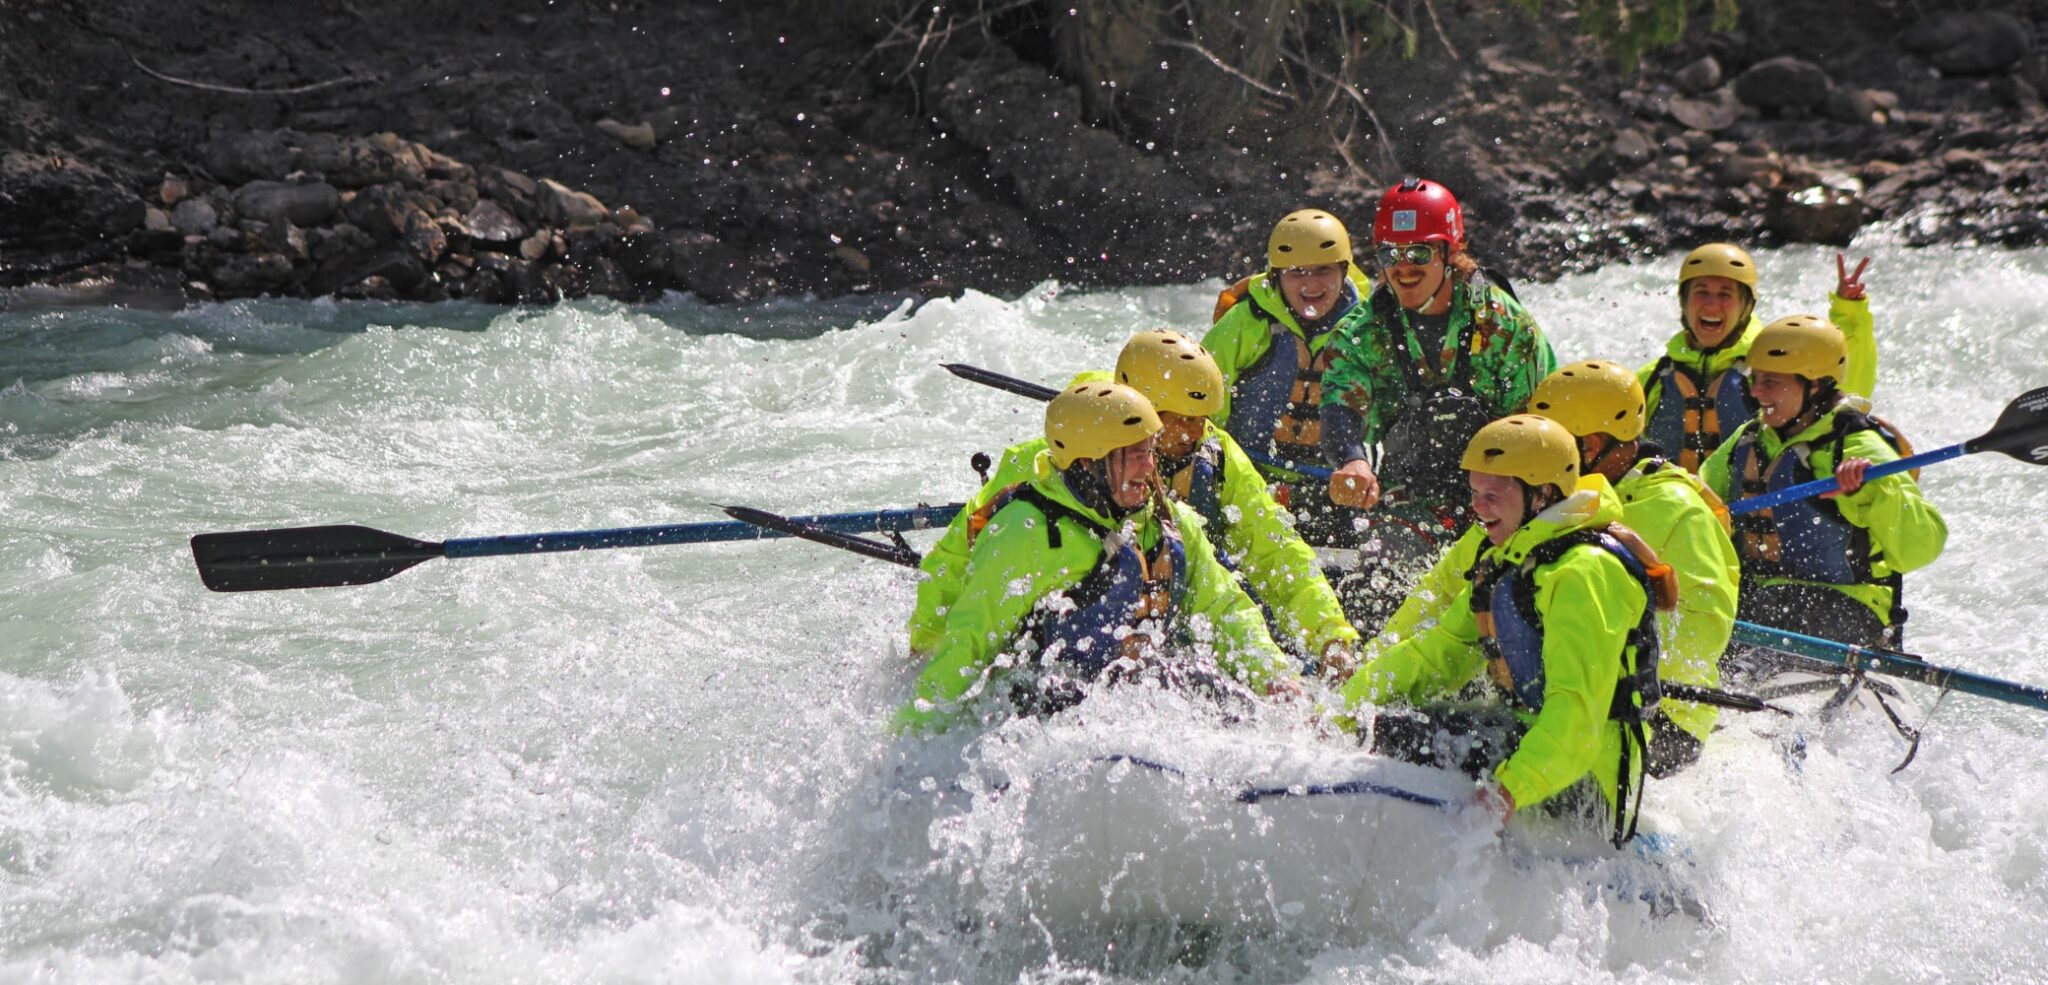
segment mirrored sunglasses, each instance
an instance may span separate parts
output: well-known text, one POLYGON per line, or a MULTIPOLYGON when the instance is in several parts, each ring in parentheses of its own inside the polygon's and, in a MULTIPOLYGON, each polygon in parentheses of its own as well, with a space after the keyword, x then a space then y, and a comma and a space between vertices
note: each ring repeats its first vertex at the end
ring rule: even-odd
POLYGON ((1435 245, 1427 243, 1415 244, 1390 244, 1378 246, 1376 255, 1381 267, 1391 267, 1401 263, 1416 265, 1427 265, 1436 257, 1435 245))

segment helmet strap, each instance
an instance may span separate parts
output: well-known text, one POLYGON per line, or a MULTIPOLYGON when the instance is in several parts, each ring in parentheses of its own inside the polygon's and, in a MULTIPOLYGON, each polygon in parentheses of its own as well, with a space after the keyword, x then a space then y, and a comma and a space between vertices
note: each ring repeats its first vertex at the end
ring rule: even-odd
POLYGON ((1112 519, 1120 520, 1143 507, 1121 507, 1116 503, 1108 475, 1107 457, 1099 459, 1078 459, 1061 472, 1068 489, 1083 506, 1112 519))

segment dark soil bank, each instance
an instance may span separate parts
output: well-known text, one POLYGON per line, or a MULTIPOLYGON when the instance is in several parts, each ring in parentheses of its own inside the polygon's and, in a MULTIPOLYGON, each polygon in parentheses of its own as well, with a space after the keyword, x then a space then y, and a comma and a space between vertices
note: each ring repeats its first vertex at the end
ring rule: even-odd
POLYGON ((1378 190, 1406 173, 1439 178, 1466 200, 1481 258, 1529 279, 1727 237, 1756 247, 1791 241, 1845 242, 1863 223, 1894 220, 1910 242, 2048 243, 2048 66, 2035 39, 2048 24, 2048 0, 1993 5, 1955 0, 1745 0, 1734 31, 1693 22, 1684 40, 1625 70, 1580 31, 1562 0, 1534 19, 1497 0, 1393 0, 1377 5, 1259 0, 1220 15, 1207 2, 1074 5, 1066 0, 759 0, 753 3, 556 0, 302 0, 293 3, 0 0, 0 287, 151 288, 195 298, 270 295, 531 301, 595 294, 639 300, 677 289, 715 302, 796 293, 1004 291, 1050 277, 1082 285, 1188 281, 1254 270, 1276 217, 1308 203, 1333 209, 1364 239, 1378 190), (1371 9, 1406 15, 1417 49, 1407 58, 1371 9))

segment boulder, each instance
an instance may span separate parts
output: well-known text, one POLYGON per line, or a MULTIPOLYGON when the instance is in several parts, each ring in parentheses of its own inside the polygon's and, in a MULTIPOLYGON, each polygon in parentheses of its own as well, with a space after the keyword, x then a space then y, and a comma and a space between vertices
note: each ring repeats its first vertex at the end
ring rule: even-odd
POLYGON ((1867 124, 1883 121, 1876 99, 1871 90, 1845 86, 1837 86, 1830 92, 1826 107, 1827 117, 1844 123, 1867 124))
POLYGON ((1701 95, 1718 88, 1723 82, 1723 73, 1720 64, 1712 55, 1706 55, 1680 69, 1674 76, 1674 81, 1680 90, 1693 95, 1701 95))
POLYGON ((317 225, 331 218, 340 208, 340 193, 335 187, 322 181, 300 184, 261 180, 246 183, 235 191, 232 201, 236 214, 269 222, 286 222, 301 226, 317 225))
POLYGON ((1900 43, 1907 50, 1919 54, 1946 75, 1989 75, 2003 73, 2014 68, 2034 51, 2034 41, 2026 25, 2010 13, 1989 11, 1939 13, 1918 21, 1901 35, 1900 43))
POLYGON ((608 209, 595 197, 587 193, 573 190, 551 179, 542 179, 536 194, 536 202, 542 218, 549 224, 570 229, 582 229, 593 228, 608 217, 608 209))
POLYGON ((1734 124, 1740 113, 1739 101, 1729 87, 1723 87, 1698 98, 1677 97, 1669 100, 1667 106, 1671 117, 1688 130, 1711 134, 1726 130, 1734 124))
POLYGON ((515 243, 525 238, 529 231, 522 223, 494 200, 485 199, 477 202, 460 220, 460 229, 473 240, 486 243, 499 244, 515 243))
POLYGON ((286 256, 274 253, 234 254, 222 256, 211 269, 209 280, 216 293, 222 297, 237 296, 250 296, 281 289, 289 282, 292 271, 292 263, 286 256))
POLYGON ((1733 86, 1736 97, 1746 104, 1763 109, 1783 109, 1810 110, 1825 106, 1831 86, 1828 76, 1818 65, 1790 56, 1781 56, 1752 65, 1735 79, 1733 86))
POLYGON ((599 121, 596 125, 597 129, 615 138, 628 147, 640 150, 652 150, 656 144, 656 138, 653 126, 647 123, 629 124, 608 118, 599 121))
POLYGON ((244 131, 216 135, 199 148, 200 161, 214 179, 226 185, 239 185, 259 179, 280 179, 297 167, 298 151, 286 140, 283 132, 244 131))
POLYGON ((1656 155, 1656 148, 1648 136, 1641 131, 1633 128, 1626 128, 1616 134, 1611 144, 1611 150, 1616 159, 1630 166, 1638 166, 1648 163, 1656 155))
POLYGON ((211 233, 218 224, 218 213, 206 199, 199 197, 190 197, 182 200, 171 210, 170 219, 173 227, 184 233, 203 236, 211 233))
POLYGON ((420 221, 430 221, 401 185, 394 181, 361 189, 342 207, 348 221, 378 239, 394 239, 403 235, 420 221))
POLYGON ((708 232, 684 231, 669 237, 671 259, 671 278, 706 301, 716 303, 751 299, 753 295, 750 265, 745 255, 708 232))
POLYGON ((536 203, 540 185, 533 179, 519 172, 501 168, 486 168, 478 179, 478 186, 483 195, 496 200, 521 221, 530 223, 539 221, 540 215, 536 203))
POLYGON ((1852 191, 1822 185, 1813 185, 1796 191, 1774 193, 1765 208, 1765 226, 1789 242, 1821 243, 1846 246, 1864 222, 1864 205, 1852 191))

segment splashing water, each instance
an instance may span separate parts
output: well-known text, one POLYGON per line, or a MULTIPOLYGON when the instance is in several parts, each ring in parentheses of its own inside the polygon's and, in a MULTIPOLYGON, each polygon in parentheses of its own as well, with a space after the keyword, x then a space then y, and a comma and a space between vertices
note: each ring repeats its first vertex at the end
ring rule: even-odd
MULTIPOLYGON (((714 502, 814 513, 958 500, 975 482, 966 460, 1035 433, 1041 405, 956 380, 937 364, 961 360, 1052 385, 1105 365, 1134 330, 1205 325, 1215 286, 1069 294, 1048 283, 1015 303, 980 295, 884 310, 850 303, 516 309, 259 302, 198 307, 174 314, 77 308, 0 316, 0 890, 0 980, 973 982, 978 981, 2015 980, 2048 963, 2046 714, 1909 686, 1929 732, 1913 767, 1891 775, 1903 745, 1873 711, 1821 732, 1734 717, 1699 768, 1649 791, 1651 821, 1685 838, 1685 881, 1710 915, 1662 917, 1615 883, 1641 875, 1623 859, 1524 859, 1446 827, 1403 890, 1311 927, 1319 903, 1271 885, 1269 920, 1208 926, 1109 921, 1087 940, 1048 925, 1029 897, 1064 858, 1044 858, 1032 819, 1063 785, 1046 764, 1091 749, 1170 757, 1212 743, 1221 755, 1314 763, 1320 740, 1276 714, 1217 733, 1202 710, 1154 693, 1126 696, 1075 723, 1008 722, 986 735, 894 744, 881 728, 913 672, 900 644, 914 584, 910 572, 790 541, 431 562, 376 586, 215 596, 199 586, 184 539, 197 532, 352 521, 428 539, 719 519, 714 502)), ((2048 253, 1872 246, 1871 284, 1882 359, 1877 404, 1925 449, 1979 434, 2014 394, 2048 382, 2048 253)), ((1952 528, 1945 557, 1909 578, 1910 650, 2001 678, 2046 681, 2032 631, 2048 614, 2048 475, 1992 455, 1928 469, 1921 482, 1952 528)), ((1677 326, 1669 259, 1522 289, 1564 360, 1602 356, 1647 363, 1677 326)), ((1825 310, 1833 255, 1790 249, 1762 255, 1765 316, 1825 310)), ((1113 836, 1170 855, 1174 831, 1224 822, 1214 813, 1113 836)), ((1277 807, 1226 819, 1264 837, 1291 837, 1277 807)), ((1209 886, 1263 877, 1213 860, 1209 886)), ((1361 846, 1400 834, 1393 820, 1352 833, 1361 846)), ((1104 768, 1104 785, 1143 784, 1144 770, 1104 768)))

